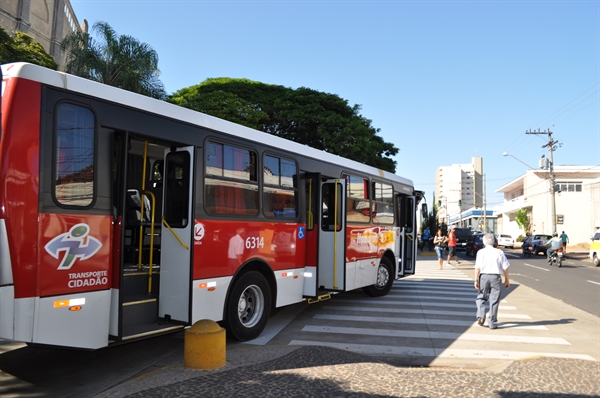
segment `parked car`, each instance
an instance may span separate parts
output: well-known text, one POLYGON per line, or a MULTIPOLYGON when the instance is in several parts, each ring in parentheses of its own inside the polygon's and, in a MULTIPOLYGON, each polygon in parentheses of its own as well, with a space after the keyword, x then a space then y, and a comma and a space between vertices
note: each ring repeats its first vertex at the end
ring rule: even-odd
POLYGON ((498 234, 500 235, 496 235, 496 237, 498 241, 498 246, 509 248, 513 248, 514 246, 514 240, 510 235, 504 234, 498 234))
POLYGON ((473 232, 468 228, 456 228, 455 233, 457 240, 456 250, 465 250, 465 248, 467 241, 473 232))
POLYGON ((552 237, 551 235, 541 234, 534 234, 532 237, 532 244, 533 254, 537 255, 540 251, 541 252, 546 255, 547 248, 545 245, 552 237))
MULTIPOLYGON (((466 243, 465 250, 467 256, 476 257, 478 251, 484 247, 482 239, 485 234, 480 233, 478 234, 474 234, 470 236, 466 243)), ((495 235, 494 238, 494 247, 498 247, 498 241, 495 235)))

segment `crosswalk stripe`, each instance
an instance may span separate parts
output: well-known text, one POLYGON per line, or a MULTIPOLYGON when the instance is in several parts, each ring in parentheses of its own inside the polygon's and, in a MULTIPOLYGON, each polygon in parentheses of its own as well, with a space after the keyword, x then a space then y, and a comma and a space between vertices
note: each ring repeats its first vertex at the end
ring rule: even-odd
MULTIPOLYGON (((401 324, 418 324, 437 325, 460 326, 468 327, 473 326, 474 322, 472 321, 461 321, 444 319, 420 318, 400 318, 380 317, 358 316, 347 316, 328 314, 315 314, 313 319, 318 319, 344 321, 361 322, 367 322, 371 323, 375 322, 401 324)), ((513 323, 509 324, 502 323, 498 328, 524 329, 531 330, 547 330, 549 329, 542 325, 521 325, 513 323)))
POLYGON ((429 295, 425 295, 421 296, 407 293, 401 294, 393 294, 391 293, 387 295, 390 297, 397 297, 400 299, 409 299, 434 300, 438 300, 442 299, 445 301, 462 301, 475 302, 475 296, 462 298, 458 297, 450 296, 441 296, 437 295, 435 296, 429 295))
MULTIPOLYGON (((442 311, 417 309, 395 308, 376 308, 368 307, 346 306, 334 303, 333 305, 328 305, 323 307, 324 310, 337 310, 361 312, 368 312, 372 313, 376 312, 395 313, 425 314, 430 315, 462 316, 467 317, 475 317, 475 311, 466 312, 454 311, 447 311, 449 310, 442 311)), ((529 316, 524 314, 506 314, 499 312, 497 317, 500 319, 506 318, 521 319, 533 319, 529 316)))
POLYGON ((536 356, 542 356, 578 359, 596 361, 592 356, 580 354, 570 354, 539 352, 512 351, 456 349, 452 348, 441 349, 418 347, 383 346, 363 344, 352 344, 318 341, 295 340, 291 340, 290 345, 326 346, 371 355, 392 355, 410 357, 419 357, 424 356, 431 357, 454 358, 466 358, 492 359, 515 360, 536 356))
MULTIPOLYGON (((416 302, 402 302, 401 306, 434 307, 463 308, 475 309, 474 300, 472 304, 445 303, 443 302, 426 303, 416 302)), ((388 300, 376 298, 354 299, 346 299, 341 296, 338 300, 341 302, 355 304, 361 304, 390 305, 398 306, 398 300, 388 300)), ((514 306, 504 305, 500 305, 498 310, 515 310, 518 309, 514 306)))
POLYGON ((397 330, 370 328, 346 327, 307 325, 303 327, 302 331, 320 333, 328 333, 358 335, 412 338, 448 339, 455 341, 477 341, 498 342, 521 343, 555 345, 572 345, 564 339, 558 338, 534 336, 514 336, 500 335, 496 333, 487 334, 465 333, 434 332, 426 331, 419 331, 397 330))

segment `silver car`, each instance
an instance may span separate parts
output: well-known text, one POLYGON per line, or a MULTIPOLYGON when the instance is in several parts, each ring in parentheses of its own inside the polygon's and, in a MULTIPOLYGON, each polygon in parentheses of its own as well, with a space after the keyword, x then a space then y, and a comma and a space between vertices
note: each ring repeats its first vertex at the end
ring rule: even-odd
POLYGON ((539 252, 541 252, 546 255, 547 248, 545 245, 552 237, 551 235, 541 234, 534 234, 532 237, 532 246, 533 252, 536 256, 539 252))

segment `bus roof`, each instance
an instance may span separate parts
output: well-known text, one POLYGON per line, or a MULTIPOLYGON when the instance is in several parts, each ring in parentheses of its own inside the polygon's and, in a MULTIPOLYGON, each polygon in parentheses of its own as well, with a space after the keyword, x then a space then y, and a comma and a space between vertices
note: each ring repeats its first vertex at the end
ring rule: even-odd
POLYGON ((412 180, 336 155, 231 122, 199 112, 173 104, 69 74, 52 70, 36 65, 22 62, 2 65, 3 78, 6 79, 18 77, 34 81, 102 99, 149 112, 169 118, 178 120, 219 132, 245 138, 257 142, 319 160, 394 181, 403 185, 413 187, 412 180))

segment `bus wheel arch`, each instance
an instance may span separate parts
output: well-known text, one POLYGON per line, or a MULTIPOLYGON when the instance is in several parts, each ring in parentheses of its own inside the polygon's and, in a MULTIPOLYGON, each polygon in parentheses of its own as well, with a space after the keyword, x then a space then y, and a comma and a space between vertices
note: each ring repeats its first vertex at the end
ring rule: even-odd
POLYGON ((395 271, 393 254, 387 252, 382 256, 378 267, 377 276, 377 280, 375 284, 370 286, 364 287, 363 290, 367 295, 374 297, 379 297, 387 295, 391 289, 395 279, 394 276, 395 271))
POLYGON ((255 339, 262 333, 270 316, 273 301, 274 287, 274 277, 268 278, 272 273, 264 263, 254 262, 244 266, 237 274, 232 284, 226 300, 223 324, 227 332, 228 337, 243 341, 255 339))

